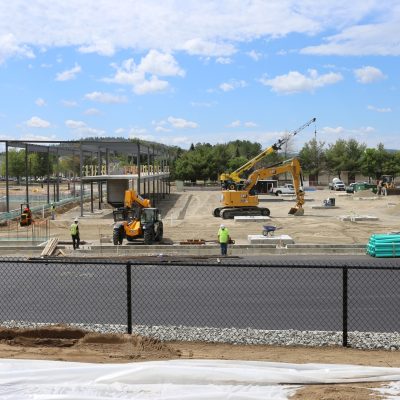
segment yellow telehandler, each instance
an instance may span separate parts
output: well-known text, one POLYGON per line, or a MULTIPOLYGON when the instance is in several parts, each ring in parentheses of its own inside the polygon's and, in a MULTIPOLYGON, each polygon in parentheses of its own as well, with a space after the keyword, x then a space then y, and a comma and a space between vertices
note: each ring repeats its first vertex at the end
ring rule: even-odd
POLYGON ((159 209, 151 207, 150 200, 142 197, 133 190, 125 190, 124 201, 124 207, 120 207, 113 211, 114 222, 113 233, 113 245, 122 245, 124 237, 129 241, 133 241, 134 239, 143 238, 145 244, 149 245, 155 242, 161 242, 163 237, 163 225, 159 209))

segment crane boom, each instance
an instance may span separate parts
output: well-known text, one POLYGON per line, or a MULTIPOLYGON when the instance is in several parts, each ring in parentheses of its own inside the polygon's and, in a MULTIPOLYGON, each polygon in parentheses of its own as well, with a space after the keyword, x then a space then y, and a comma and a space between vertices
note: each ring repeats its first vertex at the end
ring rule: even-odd
POLYGON ((225 173, 221 174, 220 179, 222 187, 226 189, 237 189, 238 185, 243 184, 245 179, 242 176, 245 172, 252 168, 255 164, 268 155, 276 152, 281 149, 281 147, 297 134, 304 129, 316 121, 315 117, 310 120, 295 130, 291 132, 283 138, 280 139, 275 143, 264 150, 256 156, 240 167, 231 173, 225 173))

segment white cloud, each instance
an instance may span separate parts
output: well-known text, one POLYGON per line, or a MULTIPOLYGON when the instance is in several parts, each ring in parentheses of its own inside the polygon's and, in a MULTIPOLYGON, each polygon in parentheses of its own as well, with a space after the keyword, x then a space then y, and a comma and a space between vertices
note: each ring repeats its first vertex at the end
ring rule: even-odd
POLYGON ((232 122, 228 125, 226 126, 228 127, 235 128, 241 126, 241 122, 240 120, 236 120, 232 122))
POLYGON ((356 78, 357 82, 364 84, 372 83, 380 80, 385 79, 385 75, 378 68, 370 66, 364 66, 364 67, 357 69, 354 70, 354 74, 356 78))
POLYGON ((306 48, 303 52, 315 54, 362 54, 399 55, 400 49, 398 37, 399 14, 397 1, 357 0, 342 0, 318 2, 314 0, 302 1, 297 0, 244 2, 229 0, 202 0, 143 2, 122 1, 112 3, 108 0, 71 0, 67 2, 55 1, 46 2, 45 13, 42 0, 14 0, 0 3, 1 27, 0 62, 15 55, 34 57, 30 47, 50 49, 67 46, 76 47, 82 52, 95 52, 108 57, 120 49, 140 51, 155 49, 172 52, 183 50, 190 54, 208 57, 231 57, 240 43, 249 43, 253 40, 271 40, 293 34, 300 34, 315 37, 322 32, 340 32, 327 38, 325 43, 306 48))
POLYGON ((147 134, 147 130, 145 128, 133 127, 134 128, 130 128, 128 133, 130 136, 145 135, 147 134))
POLYGON ((391 15, 386 15, 380 22, 376 23, 350 26, 344 29, 339 33, 326 38, 326 43, 318 45, 306 47, 301 50, 303 54, 326 55, 341 55, 364 56, 370 55, 385 56, 400 56, 400 43, 398 39, 399 13, 399 8, 394 7, 391 11, 391 15))
POLYGON ((243 126, 244 127, 248 128, 252 128, 257 127, 257 124, 251 121, 243 122, 239 120, 236 120, 227 125, 227 127, 231 128, 235 128, 243 126))
POLYGON ((340 127, 324 127, 318 132, 325 134, 329 136, 333 135, 336 136, 345 132, 345 130, 343 127, 339 126, 340 127))
POLYGON ((78 137, 99 137, 104 136, 106 135, 106 131, 101 129, 93 128, 87 125, 84 121, 71 120, 67 120, 66 119, 65 124, 69 129, 73 130, 75 135, 78 137))
POLYGON ((198 127, 198 124, 194 122, 185 120, 185 119, 180 118, 176 118, 171 116, 167 118, 167 120, 171 125, 173 128, 182 129, 189 129, 187 128, 193 129, 198 127))
POLYGON ((81 72, 81 68, 78 64, 74 64, 76 65, 72 68, 68 70, 61 72, 56 75, 56 81, 66 81, 76 79, 76 75, 81 72))
POLYGON ((304 75, 297 71, 291 71, 285 75, 276 76, 275 78, 269 79, 266 77, 261 78, 260 81, 264 86, 270 86, 272 91, 282 94, 292 94, 302 92, 313 92, 317 89, 329 85, 334 84, 342 80, 343 78, 341 74, 332 72, 325 74, 319 75, 317 71, 313 69, 308 70, 308 75, 304 75))
POLYGON ((86 123, 82 121, 70 120, 66 120, 65 123, 66 126, 71 129, 77 129, 84 128, 88 125, 86 123))
POLYGON ((185 71, 180 68, 177 62, 174 57, 170 54, 166 53, 162 53, 156 50, 152 49, 148 53, 141 61, 137 69, 140 72, 147 73, 159 76, 185 76, 185 71))
POLYGON ((46 104, 45 100, 41 98, 37 98, 35 101, 35 103, 38 107, 42 107, 46 105, 46 104))
POLYGON ((185 76, 185 71, 179 67, 178 63, 172 55, 167 53, 163 53, 153 49, 149 51, 147 55, 141 59, 140 63, 137 66, 133 59, 128 59, 122 62, 121 66, 114 64, 111 65, 116 69, 115 77, 102 79, 106 82, 132 86, 133 92, 139 95, 156 92, 162 92, 169 88, 169 81, 159 79, 159 76, 177 76, 181 77, 185 76))
POLYGON ((231 58, 227 57, 219 57, 214 61, 217 61, 215 62, 219 64, 226 65, 230 64, 234 61, 231 58))
POLYGON ((84 97, 85 99, 96 102, 109 104, 126 103, 128 100, 126 96, 116 95, 110 93, 100 92, 94 91, 96 92, 87 93, 84 97))
POLYGON ((254 50, 250 50, 252 51, 246 53, 247 55, 255 61, 259 61, 261 59, 262 55, 263 54, 254 50))
POLYGON ((231 44, 227 43, 222 43, 215 41, 205 40, 201 38, 197 38, 188 40, 183 44, 182 49, 186 51, 191 55, 205 56, 226 57, 233 55, 236 51, 235 47, 231 44))
POLYGON ((119 128, 115 129, 114 133, 117 135, 121 135, 125 134, 126 130, 125 128, 119 128))
POLYGON ((33 117, 27 121, 26 120, 26 125, 30 127, 37 128, 48 128, 51 126, 50 122, 47 121, 40 118, 36 116, 33 117))
MULTIPOLYGON (((10 33, 6 33, 2 34, 0 32, 0 65, 8 58, 14 57, 33 58, 35 57, 33 52, 28 46, 24 44, 19 42, 14 34, 10 33)), ((1 11, 1 5, 0 8, 1 11)))
POLYGON ((135 85, 133 89, 134 93, 140 95, 149 94, 147 93, 161 92, 167 90, 170 84, 166 81, 158 79, 158 77, 154 76, 153 76, 148 80, 144 80, 141 82, 135 85))
POLYGON ((238 88, 242 88, 247 86, 246 82, 243 80, 230 80, 229 82, 225 82, 219 85, 219 87, 222 91, 226 92, 234 90, 238 88))
POLYGON ((96 115, 100 114, 100 111, 96 108, 88 108, 90 109, 86 109, 84 112, 85 115, 96 115))
POLYGON ((193 129, 198 128, 198 124, 195 122, 186 120, 182 118, 178 118, 171 116, 169 116, 166 120, 156 121, 152 121, 152 123, 155 127, 155 131, 160 133, 163 132, 170 132, 172 128, 177 129, 193 129))
POLYGON ((84 45, 79 48, 80 53, 96 53, 100 55, 106 56, 110 56, 114 55, 115 51, 115 48, 113 44, 108 40, 101 39, 97 40, 95 39, 92 43, 88 45, 84 45))
POLYGON ((392 109, 390 107, 384 108, 382 108, 376 107, 372 105, 368 105, 367 108, 369 110, 381 113, 387 113, 392 112, 392 109))
POLYGON ((164 132, 170 132, 171 130, 172 129, 166 128, 163 126, 156 126, 155 131, 159 133, 164 132))

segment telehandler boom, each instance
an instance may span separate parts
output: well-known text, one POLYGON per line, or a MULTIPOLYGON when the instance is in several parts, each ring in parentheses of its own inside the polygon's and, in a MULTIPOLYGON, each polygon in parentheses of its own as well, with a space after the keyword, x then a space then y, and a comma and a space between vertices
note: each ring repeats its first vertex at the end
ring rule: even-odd
POLYGON ((220 176, 221 187, 224 189, 234 190, 241 189, 245 181, 244 175, 255 166, 256 163, 260 161, 269 154, 274 153, 281 149, 284 144, 286 143, 298 133, 316 121, 315 117, 310 120, 295 130, 291 132, 285 137, 280 139, 275 143, 264 150, 256 156, 240 167, 231 173, 222 173, 220 176))

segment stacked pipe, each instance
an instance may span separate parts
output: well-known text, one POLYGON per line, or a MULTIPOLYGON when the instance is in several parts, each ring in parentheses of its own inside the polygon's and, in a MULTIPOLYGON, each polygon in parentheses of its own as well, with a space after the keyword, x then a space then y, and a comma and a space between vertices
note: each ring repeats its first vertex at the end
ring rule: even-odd
POLYGON ((367 254, 376 257, 400 257, 400 234, 373 234, 370 238, 367 247, 367 254))

